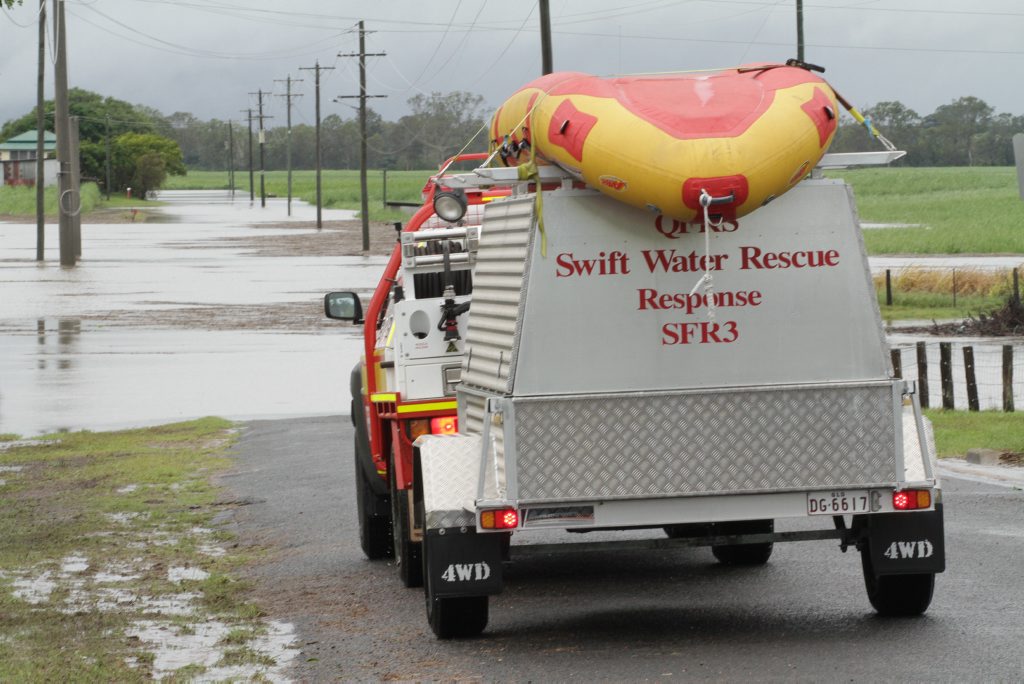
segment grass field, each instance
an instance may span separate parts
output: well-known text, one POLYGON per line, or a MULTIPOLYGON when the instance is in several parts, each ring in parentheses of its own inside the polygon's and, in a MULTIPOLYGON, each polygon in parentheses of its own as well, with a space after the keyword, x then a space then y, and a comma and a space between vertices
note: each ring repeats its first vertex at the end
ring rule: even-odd
POLYGON ((1024 204, 1019 195, 1015 168, 1008 167, 951 167, 947 168, 882 168, 829 172, 828 176, 841 177, 853 186, 861 221, 882 223, 915 224, 921 227, 865 230, 865 243, 870 254, 963 254, 1024 253, 1024 204))
MULTIPOLYGON (((322 188, 323 206, 327 208, 360 210, 360 193, 359 174, 358 170, 325 170, 322 174, 322 188)), ((420 191, 432 171, 389 171, 387 175, 387 197, 389 201, 421 202, 420 191)), ((229 189, 229 182, 227 172, 189 171, 187 176, 170 176, 164 186, 167 189, 229 189)), ((402 220, 409 216, 399 211, 385 208, 383 204, 383 171, 371 169, 368 173, 368 188, 370 215, 373 220, 402 220)), ((293 197, 315 204, 315 172, 310 170, 293 171, 293 197)), ((287 171, 270 171, 265 174, 265 182, 268 195, 287 197, 287 171)), ((248 174, 236 170, 235 179, 236 189, 248 192, 248 174)), ((259 198, 259 174, 254 179, 256 197, 259 198)))
POLYGON ((211 519, 225 508, 209 478, 230 466, 223 453, 236 437, 229 422, 213 418, 152 428, 108 433, 68 432, 14 443, 15 434, 0 437, 0 475, 0 682, 47 681, 140 682, 172 676, 179 682, 202 676, 210 680, 276 678, 263 644, 268 625, 262 621, 260 609, 247 601, 247 585, 232 576, 247 557, 236 550, 229 555, 221 544, 230 537, 213 529, 211 519), (166 650, 170 648, 203 648, 187 666, 168 664, 168 658, 182 657, 166 650), (247 669, 234 675, 225 667, 244 664, 247 669))
POLYGON ((1020 413, 1006 413, 994 411, 974 412, 931 409, 924 411, 935 427, 936 448, 940 457, 963 455, 971 448, 988 448, 1000 451, 1024 453, 1024 429, 1021 429, 1022 418, 1020 413))
MULTIPOLYGON (((36 193, 34 188, 24 187, 0 186, 0 215, 34 216, 36 211, 36 193)), ((88 213, 100 206, 102 199, 98 186, 94 183, 87 183, 82 185, 81 194, 81 213, 88 213)), ((50 215, 58 214, 58 187, 51 186, 45 190, 45 214, 50 215)))

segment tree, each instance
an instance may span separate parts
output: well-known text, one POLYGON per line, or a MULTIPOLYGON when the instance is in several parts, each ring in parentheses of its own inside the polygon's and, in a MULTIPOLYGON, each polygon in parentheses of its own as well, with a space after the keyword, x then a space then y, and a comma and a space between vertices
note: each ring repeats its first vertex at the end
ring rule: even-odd
POLYGON ((0 5, 6 5, 7 8, 13 8, 14 3, 22 4, 22 0, 0 0, 0 5))
POLYGON ((168 175, 184 175, 186 171, 183 161, 181 150, 176 142, 162 136, 151 134, 126 133, 115 139, 112 148, 112 190, 121 190, 130 187, 142 197, 145 190, 156 189, 168 175), (155 156, 160 159, 161 165, 157 165, 150 157, 155 156))
POLYGON ((167 175, 167 168, 164 158, 156 152, 149 152, 137 158, 135 172, 132 178, 132 187, 139 197, 145 197, 149 191, 158 189, 163 183, 167 175))
POLYGON ((977 136, 985 131, 990 125, 994 109, 976 97, 960 97, 949 104, 938 107, 933 114, 925 118, 923 124, 928 136, 934 138, 932 146, 936 153, 936 157, 932 163, 945 166, 975 165, 975 151, 972 144, 977 136))

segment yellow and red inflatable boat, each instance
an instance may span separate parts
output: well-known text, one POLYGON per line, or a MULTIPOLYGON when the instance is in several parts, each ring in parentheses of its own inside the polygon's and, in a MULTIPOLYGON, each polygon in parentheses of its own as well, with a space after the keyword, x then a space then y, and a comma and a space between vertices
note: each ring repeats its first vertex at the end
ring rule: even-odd
POLYGON ((533 81, 512 95, 496 112, 489 127, 492 149, 498 148, 503 163, 512 166, 534 161, 558 165, 601 191, 628 204, 684 221, 703 221, 700 197, 703 190, 715 198, 732 198, 715 206, 714 213, 731 222, 774 199, 798 183, 823 156, 837 130, 837 96, 827 82, 802 67, 766 64, 702 73, 604 78, 573 72, 555 72, 533 81))

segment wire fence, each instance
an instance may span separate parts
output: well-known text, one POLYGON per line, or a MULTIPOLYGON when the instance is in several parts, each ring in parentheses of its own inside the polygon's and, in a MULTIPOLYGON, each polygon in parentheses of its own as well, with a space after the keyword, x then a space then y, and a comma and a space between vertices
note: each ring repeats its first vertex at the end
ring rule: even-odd
POLYGON ((916 381, 919 398, 923 407, 955 409, 1015 411, 1024 407, 1024 343, 1002 344, 998 342, 970 342, 923 341, 914 343, 898 343, 891 347, 892 362, 897 375, 909 381, 916 381))
POLYGON ((1019 301, 1020 297, 1020 268, 991 269, 987 268, 915 265, 897 269, 887 268, 882 272, 875 272, 874 283, 879 293, 884 295, 883 303, 887 306, 898 305, 943 305, 951 307, 977 305, 991 299, 1004 299, 1012 295, 1019 301))

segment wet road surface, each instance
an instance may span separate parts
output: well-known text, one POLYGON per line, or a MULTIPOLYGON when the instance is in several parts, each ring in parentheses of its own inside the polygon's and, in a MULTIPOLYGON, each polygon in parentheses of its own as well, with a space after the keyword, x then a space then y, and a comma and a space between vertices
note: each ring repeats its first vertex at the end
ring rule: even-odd
MULTIPOLYGON (((1024 612, 1019 609, 1024 583, 1019 565, 1024 549, 1024 494, 1021 490, 946 478, 945 498, 948 570, 937 578, 935 600, 925 617, 909 619, 876 618, 865 596, 858 556, 839 552, 834 542, 780 543, 767 567, 753 569, 719 567, 707 549, 556 556, 514 562, 508 570, 506 592, 492 600, 490 626, 479 640, 437 642, 425 622, 422 590, 403 588, 389 563, 366 561, 359 550, 353 500, 351 430, 347 417, 252 422, 235 450, 237 470, 223 481, 245 505, 237 509, 232 523, 243 543, 270 547, 272 559, 253 570, 260 599, 273 616, 296 624, 302 651, 293 674, 301 681, 401 679, 476 679, 506 681, 784 680, 811 681, 1018 681, 1024 671, 1024 612)), ((797 529, 789 521, 776 529, 797 529)))

